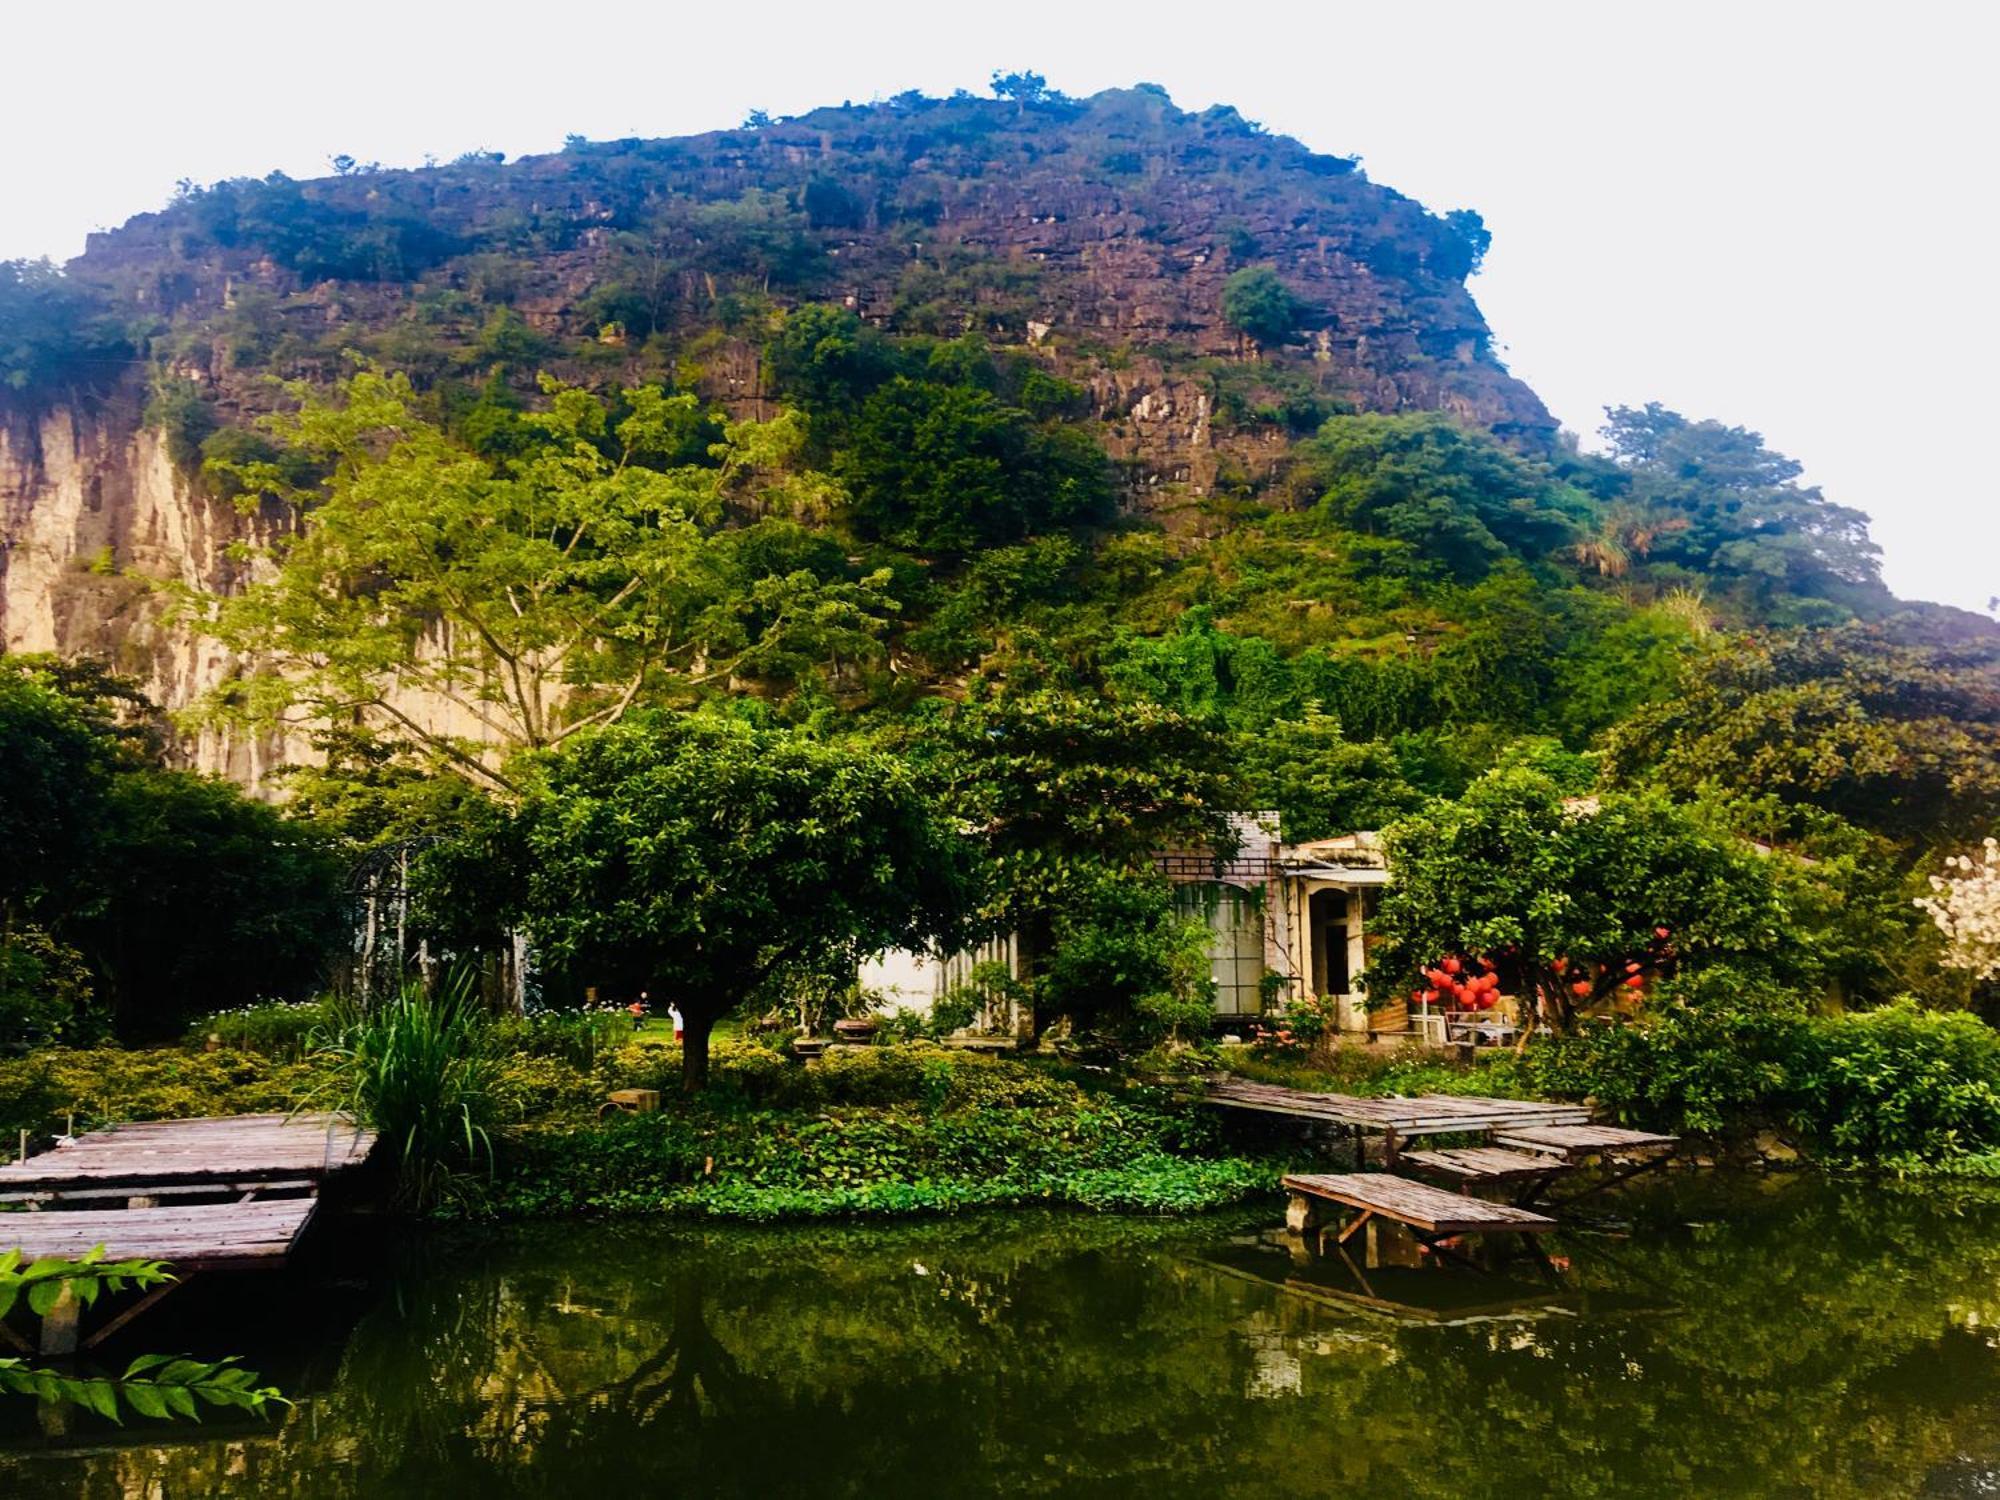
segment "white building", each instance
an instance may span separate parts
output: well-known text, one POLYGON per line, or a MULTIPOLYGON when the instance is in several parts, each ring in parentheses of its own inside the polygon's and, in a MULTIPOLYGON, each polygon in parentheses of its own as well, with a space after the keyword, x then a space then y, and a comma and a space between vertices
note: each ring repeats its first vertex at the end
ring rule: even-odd
MULTIPOLYGON (((1368 1008, 1360 977, 1366 965, 1369 923, 1388 875, 1378 835, 1366 831, 1297 845, 1283 844, 1275 813, 1232 814, 1237 846, 1234 857, 1219 861, 1211 851, 1172 851, 1158 856, 1161 868, 1211 929, 1211 965, 1218 1025, 1248 1021, 1300 998, 1332 1000, 1343 1030, 1401 1031, 1408 1027, 1407 1011, 1399 1001, 1368 1008)), ((939 997, 965 984, 975 963, 997 959, 1018 975, 1018 958, 1011 940, 1001 940, 976 951, 944 957, 895 950, 861 967, 862 988, 880 994, 892 1010, 927 1009, 939 997)), ((1025 1035, 1033 1018, 1010 1002, 978 1028, 988 1034, 1025 1035)))

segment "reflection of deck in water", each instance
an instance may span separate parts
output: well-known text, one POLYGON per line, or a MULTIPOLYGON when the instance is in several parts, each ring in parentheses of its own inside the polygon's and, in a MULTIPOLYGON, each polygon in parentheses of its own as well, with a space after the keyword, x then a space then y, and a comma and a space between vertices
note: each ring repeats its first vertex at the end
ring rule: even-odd
POLYGON ((1549 1279, 1518 1260, 1519 1274, 1505 1266, 1485 1274, 1447 1264, 1365 1263, 1353 1255, 1312 1253, 1299 1237, 1272 1230, 1254 1244, 1234 1243, 1197 1259, 1196 1264, 1233 1278, 1269 1287, 1290 1297, 1346 1313, 1361 1312, 1405 1322, 1443 1325, 1481 1321, 1592 1316, 1660 1310, 1659 1298, 1549 1279))

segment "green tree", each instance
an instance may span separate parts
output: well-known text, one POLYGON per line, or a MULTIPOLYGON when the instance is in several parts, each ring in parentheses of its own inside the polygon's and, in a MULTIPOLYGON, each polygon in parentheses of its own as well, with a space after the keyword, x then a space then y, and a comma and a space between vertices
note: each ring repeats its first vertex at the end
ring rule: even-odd
POLYGON ((219 637, 251 658, 259 669, 219 693, 212 708, 255 721, 357 726, 420 750, 481 784, 509 788, 505 753, 554 746, 584 729, 617 721, 649 689, 693 688, 756 669, 759 652, 799 674, 797 626, 849 650, 881 609, 880 584, 784 578, 760 607, 756 632, 734 618, 722 640, 699 626, 712 607, 725 506, 829 505, 824 485, 771 473, 797 454, 796 423, 729 425, 716 464, 679 463, 695 398, 644 387, 623 391, 618 412, 601 398, 545 380, 550 409, 521 418, 538 440, 517 459, 488 460, 461 447, 417 412, 415 393, 403 377, 362 373, 333 401, 300 388, 301 409, 273 421, 279 436, 324 464, 325 484, 301 492, 266 464, 241 475, 247 492, 288 494, 299 506, 299 529, 274 547, 275 576, 228 600, 201 600, 219 637))
POLYGON ((975 387, 934 384, 898 376, 865 403, 842 459, 840 471, 853 494, 853 515, 863 534, 926 553, 953 557, 981 547, 1016 542, 1035 533, 1107 520, 1113 503, 1108 466, 1094 440, 1074 427, 1040 427, 1024 412, 975 387))
POLYGON ((97 900, 64 928, 96 968, 122 1037, 151 1038, 173 1033, 193 1014, 274 999, 301 999, 323 982, 332 949, 348 935, 348 917, 340 863, 319 831, 219 780, 178 771, 136 767, 112 779, 93 877, 97 900))
POLYGON ((1437 414, 1391 416, 1365 414, 1331 418, 1316 436, 1301 446, 1299 457, 1308 484, 1320 490, 1322 512, 1349 529, 1405 545, 1407 564, 1417 572, 1442 571, 1461 580, 1476 579, 1510 553, 1531 559, 1545 557, 1569 543, 1595 512, 1587 495, 1556 480, 1543 465, 1510 453, 1495 441, 1437 414))
POLYGON ((1627 479, 1628 498, 1650 522, 1652 560, 1678 564, 1717 578, 1737 580, 1763 608, 1778 608, 1788 596, 1820 597, 1875 614, 1891 601, 1879 578, 1879 547, 1869 538, 1865 513, 1827 501, 1817 487, 1800 485, 1801 464, 1766 447, 1760 434, 1714 421, 1692 421, 1654 402, 1642 408, 1612 407, 1602 433, 1627 479))
POLYGON ((1494 964, 1504 989, 1520 995, 1541 1021, 1560 1033, 1666 973, 1717 958, 1780 960, 1789 935, 1770 872, 1748 843, 1713 829, 1657 792, 1567 796, 1561 782, 1534 768, 1510 765, 1486 774, 1457 802, 1437 802, 1388 829, 1387 842, 1395 879, 1385 892, 1368 973, 1371 992, 1422 991, 1440 966, 1484 959, 1494 964))
POLYGON ((1970 838, 1989 826, 2000 803, 2000 643, 1974 635, 1962 641, 1937 641, 1919 626, 1892 623, 1719 641, 1686 661, 1674 694, 1639 709, 1607 737, 1607 770, 1623 783, 1655 782, 1686 798, 1712 791, 1768 794, 1794 806, 1822 808, 1909 849, 1923 841, 1970 838))
POLYGON ((0 390, 25 392, 72 384, 109 386, 136 351, 98 290, 72 280, 45 259, 0 261, 0 390))
POLYGON ((1225 282, 1221 300, 1221 309, 1225 322, 1261 345, 1274 346, 1287 342, 1297 328, 1306 308, 1270 267, 1256 266, 1236 271, 1225 282))
POLYGON ((1407 782, 1393 749, 1379 741, 1352 741, 1345 736, 1337 719, 1314 706, 1301 715, 1275 718, 1260 732, 1244 736, 1241 772, 1257 809, 1278 811, 1283 836, 1290 841, 1312 840, 1363 830, 1377 830, 1416 810, 1424 798, 1407 782))
POLYGON ((1158 705, 1043 690, 968 703, 919 734, 912 753, 959 817, 982 834, 994 871, 983 919, 991 930, 1013 933, 1023 977, 1033 986, 1038 1024, 1060 1013, 1088 1022, 1128 1020, 1141 999, 1187 989, 1174 961, 1182 950, 1166 884, 1155 872, 1154 856, 1174 849, 1228 852, 1227 811, 1241 804, 1226 737, 1213 727, 1158 705), (1079 983, 1078 974, 1095 974, 1097 983, 1079 983))
POLYGON ((690 1092, 706 1085, 710 1033, 717 1021, 753 999, 773 997, 793 975, 820 972, 894 946, 918 947, 956 934, 969 899, 972 845, 940 816, 903 767, 885 754, 822 743, 796 731, 759 729, 717 717, 646 717, 579 736, 564 752, 542 757, 518 812, 499 840, 515 876, 516 916, 554 958, 603 973, 632 976, 657 998, 677 1004, 685 1020, 684 1079, 690 1092))
POLYGON ((149 709, 129 685, 94 668, 37 657, 0 657, 0 845, 15 854, 0 872, 0 1034, 13 1027, 15 1043, 92 1034, 101 1001, 115 1005, 121 1029, 143 1035, 170 1030, 187 1011, 243 1004, 264 996, 294 995, 319 977, 328 950, 345 932, 338 865, 323 838, 228 783, 161 768, 149 709))

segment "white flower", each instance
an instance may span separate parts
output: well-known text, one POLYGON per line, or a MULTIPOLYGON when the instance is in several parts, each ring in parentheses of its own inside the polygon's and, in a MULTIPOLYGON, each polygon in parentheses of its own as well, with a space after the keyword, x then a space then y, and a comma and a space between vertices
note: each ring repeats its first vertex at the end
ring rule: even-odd
POLYGON ((1918 898, 1915 904, 1927 913, 1946 939, 1945 964, 1969 972, 1976 981, 2000 975, 2000 838, 1984 838, 1980 858, 1959 854, 1944 861, 1946 870, 1958 873, 1931 877, 1929 882, 1937 898, 1918 898))

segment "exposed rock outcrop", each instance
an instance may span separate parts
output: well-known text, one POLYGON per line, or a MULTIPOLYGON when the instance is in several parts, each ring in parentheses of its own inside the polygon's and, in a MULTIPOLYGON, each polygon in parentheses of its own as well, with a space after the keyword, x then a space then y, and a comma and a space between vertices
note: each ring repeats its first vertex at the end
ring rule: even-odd
MULTIPOLYGON (((412 347, 462 383, 485 378, 492 318, 503 315, 543 340, 542 363, 580 379, 654 378, 672 360, 711 398, 745 415, 766 412, 755 328, 742 326, 741 306, 834 299, 897 331, 976 332, 1023 349, 1087 391, 1105 447, 1126 472, 1132 504, 1176 525, 1228 479, 1256 486, 1282 471, 1289 437, 1274 423, 1221 412, 1221 392, 1276 380, 1352 409, 1442 411, 1533 445, 1554 430, 1546 408, 1490 355, 1488 331, 1464 284, 1475 254, 1460 229, 1335 159, 1261 132, 1227 109, 1192 116, 1142 87, 1036 106, 966 99, 831 109, 765 127, 681 139, 579 145, 552 156, 290 183, 233 184, 96 236, 69 273, 131 316, 155 319, 154 355, 189 373, 221 421, 243 423, 277 399, 271 376, 331 379, 353 345, 396 365, 412 347), (1272 266, 1301 303, 1298 336, 1282 349, 1255 349, 1220 314, 1225 281, 1248 264, 1272 266), (619 289, 652 327, 608 323, 607 289, 619 289)), ((0 411, 0 645, 99 656, 140 680, 168 709, 187 706, 234 668, 225 653, 164 616, 162 582, 225 591, 241 581, 229 547, 256 527, 176 471, 161 436, 143 422, 144 361, 88 391, 37 395, 0 411)), ((285 747, 204 732, 191 751, 200 766, 253 782, 285 747)))

